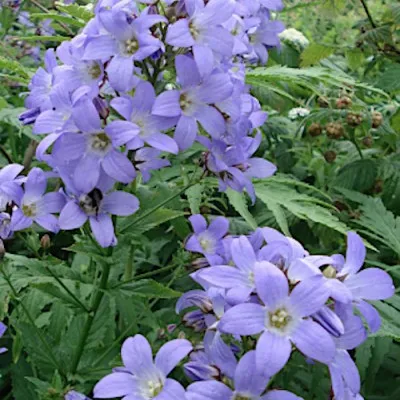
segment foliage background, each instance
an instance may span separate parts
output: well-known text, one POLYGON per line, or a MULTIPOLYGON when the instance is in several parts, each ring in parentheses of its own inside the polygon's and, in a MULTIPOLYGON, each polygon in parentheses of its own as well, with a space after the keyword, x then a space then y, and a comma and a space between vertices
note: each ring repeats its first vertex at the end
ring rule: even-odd
MULTIPOLYGON (((118 246, 113 253, 110 283, 103 293, 78 366, 74 357, 89 306, 95 296, 92 283, 98 276, 96 261, 105 261, 108 256, 78 231, 51 238, 51 248, 43 247, 43 232, 37 230, 28 232, 7 243, 7 253, 1 265, 6 277, 0 278, 0 319, 6 317, 12 328, 2 341, 10 350, 0 361, 0 399, 60 399, 69 388, 67 381, 83 392, 89 392, 94 382, 119 363, 118 354, 121 340, 138 332, 144 333, 158 348, 169 335, 167 325, 175 323, 187 336, 194 335, 181 325, 173 310, 176 297, 193 286, 187 275, 193 269, 191 257, 183 249, 182 243, 190 232, 186 216, 200 212, 208 216, 227 215, 231 221, 232 233, 248 232, 258 226, 272 226, 299 240, 310 252, 327 253, 344 251, 345 233, 351 229, 358 231, 369 244, 367 264, 382 267, 391 274, 398 286, 400 275, 400 6, 396 0, 332 0, 308 1, 286 0, 286 7, 281 16, 288 27, 301 31, 311 43, 303 49, 284 40, 280 51, 271 51, 268 66, 250 70, 246 79, 270 116, 263 129, 264 140, 258 155, 276 162, 279 173, 268 181, 255 182, 257 201, 253 206, 246 196, 230 191, 222 195, 218 193, 215 180, 208 178, 197 184, 192 184, 200 169, 193 161, 201 159, 201 149, 196 147, 173 159, 172 167, 156 173, 148 185, 135 187, 143 206, 138 214, 120 221, 118 246), (306 117, 289 118, 289 111, 296 107, 306 108, 310 113, 306 117), (329 123, 339 124, 340 139, 327 134, 329 123), (353 126, 349 121, 348 113, 361 116, 360 124, 353 126), (352 102, 343 109, 337 100, 349 98, 352 102), (377 127, 373 112, 380 112, 382 123, 377 127), (26 310, 36 324, 31 325, 26 310)), ((30 12, 34 28, 22 25, 18 14, 6 6, 0 10, 0 167, 11 161, 24 164, 27 169, 36 163, 32 157, 37 141, 29 127, 22 127, 18 121, 30 77, 37 67, 44 50, 66 39, 79 29, 91 15, 88 9, 45 1, 25 0, 21 9, 30 12), (50 36, 38 25, 48 18, 55 32, 50 36)), ((400 398, 400 298, 397 293, 391 300, 375 303, 383 318, 383 329, 353 353, 361 373, 364 397, 369 400, 392 400, 400 398)), ((294 357, 291 367, 279 377, 283 385, 308 399, 326 399, 329 393, 327 371, 301 362, 294 357)))

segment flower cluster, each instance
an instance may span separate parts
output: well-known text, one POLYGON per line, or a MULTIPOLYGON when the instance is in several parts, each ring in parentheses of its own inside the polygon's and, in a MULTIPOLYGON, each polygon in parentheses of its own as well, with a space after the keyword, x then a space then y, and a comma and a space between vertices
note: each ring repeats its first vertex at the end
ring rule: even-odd
POLYGON ((279 37, 282 42, 287 44, 291 46, 300 52, 309 46, 309 40, 305 37, 303 33, 293 28, 289 28, 280 33, 279 37))
MULTIPOLYGON (((253 156, 260 144, 261 134, 258 129, 268 117, 256 99, 250 95, 244 79, 246 62, 266 62, 268 53, 267 48, 279 45, 278 34, 284 29, 281 23, 272 19, 271 12, 282 8, 281 1, 211 0, 187 0, 156 2, 142 1, 100 0, 94 8, 94 16, 77 36, 46 52, 44 68, 39 68, 29 86, 30 92, 26 99, 27 110, 19 117, 23 124, 33 124, 33 134, 43 135, 36 154, 38 159, 48 164, 56 176, 62 179, 64 190, 50 197, 59 200, 53 207, 37 203, 34 210, 30 205, 33 199, 29 193, 22 199, 22 192, 11 198, 19 221, 15 230, 26 228, 33 221, 54 232, 58 229, 74 229, 89 221, 96 239, 104 248, 116 243, 110 215, 130 215, 139 207, 136 199, 113 189, 115 183, 120 188, 133 182, 140 175, 145 183, 150 177, 152 171, 169 166, 168 154, 176 154, 187 149, 197 142, 205 147, 202 163, 204 171, 219 177, 221 191, 229 187, 239 191, 245 190, 255 199, 251 178, 266 178, 275 172, 275 166, 266 160, 253 156), (60 215, 57 223, 55 213, 60 215)), ((40 197, 46 188, 42 182, 41 191, 34 194, 40 197)), ((36 178, 28 175, 26 186, 36 178)))
POLYGON ((249 235, 236 237, 228 235, 229 223, 225 218, 217 217, 209 226, 201 214, 190 217, 194 232, 186 241, 186 249, 199 254, 201 258, 197 265, 204 265, 191 276, 203 288, 187 292, 178 300, 176 308, 178 314, 190 308, 183 317, 184 325, 204 334, 202 342, 193 346, 185 339, 172 340, 162 347, 153 361, 151 349, 147 341, 140 335, 127 339, 122 348, 123 368, 117 368, 97 384, 94 390, 94 398, 117 398, 145 400, 156 398, 198 400, 302 400, 293 393, 268 387, 269 381, 285 367, 293 352, 301 352, 307 362, 320 362, 327 366, 331 376, 333 392, 336 400, 362 400, 358 370, 349 353, 367 339, 368 331, 376 333, 380 326, 380 313, 367 301, 390 298, 394 293, 393 281, 387 273, 377 268, 362 269, 366 253, 362 239, 354 232, 348 232, 346 257, 336 254, 331 256, 311 255, 296 241, 270 228, 260 228, 249 235), (166 377, 187 355, 190 359, 184 365, 184 372, 193 383, 185 389, 177 382, 166 377))

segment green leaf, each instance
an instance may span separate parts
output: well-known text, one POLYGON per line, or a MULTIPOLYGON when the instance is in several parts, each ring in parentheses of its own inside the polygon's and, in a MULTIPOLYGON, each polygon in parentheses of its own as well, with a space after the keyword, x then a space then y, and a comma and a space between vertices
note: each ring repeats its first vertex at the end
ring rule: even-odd
POLYGON ((94 14, 87 7, 78 5, 79 4, 74 4, 66 5, 60 2, 57 2, 56 5, 57 9, 60 11, 85 22, 86 23, 87 22, 94 17, 94 14))
POLYGON ((385 71, 381 74, 379 76, 376 82, 376 86, 391 93, 395 92, 400 90, 400 78, 399 80, 400 72, 400 64, 394 64, 387 67, 385 71))
POLYGON ((345 165, 338 173, 337 177, 332 181, 332 187, 337 187, 337 186, 356 191, 363 192, 370 190, 373 186, 377 177, 377 165, 374 160, 368 159, 358 160, 349 164, 345 165))
POLYGON ((399 303, 400 297, 397 295, 385 302, 381 301, 377 301, 373 303, 375 307, 379 312, 382 320, 382 325, 380 329, 374 336, 381 337, 386 337, 394 339, 400 342, 400 308, 398 308, 399 304, 398 303, 396 308, 393 304, 395 300, 391 300, 396 298, 399 303))
POLYGON ((360 49, 356 48, 344 52, 349 66, 352 70, 356 70, 358 68, 362 66, 365 60, 365 55, 360 49))
POLYGON ((32 35, 28 36, 21 36, 13 37, 14 40, 31 41, 41 41, 58 42, 62 42, 70 40, 70 38, 68 37, 58 35, 52 36, 51 36, 32 35))
POLYGON ((315 43, 310 45, 302 52, 301 57, 301 67, 308 67, 316 64, 320 61, 330 56, 335 50, 335 48, 330 46, 318 44, 315 43))
POLYGON ((204 185, 200 183, 199 183, 195 185, 186 190, 186 195, 188 199, 190 208, 192 214, 199 214, 200 212, 200 208, 202 201, 202 195, 204 191, 204 185))
POLYGON ((333 206, 327 203, 303 193, 298 192, 297 190, 287 185, 269 180, 255 183, 255 189, 257 197, 272 211, 279 224, 282 231, 288 231, 286 220, 283 215, 283 209, 294 215, 298 218, 323 225, 344 234, 348 232, 349 228, 343 223, 332 213, 333 206))
POLYGON ((74 26, 81 28, 85 26, 85 22, 82 20, 78 20, 69 16, 62 15, 55 13, 32 13, 31 16, 32 19, 48 20, 49 19, 59 22, 61 22, 67 25, 74 26))
POLYGON ((386 209, 381 199, 369 197, 356 192, 340 188, 335 188, 335 190, 343 195, 351 201, 359 204, 360 217, 353 222, 363 228, 363 233, 373 239, 378 241, 385 246, 389 247, 400 256, 400 217, 395 217, 394 214, 386 209))
POLYGON ((139 212, 130 217, 125 218, 121 219, 118 225, 118 229, 120 233, 127 232, 134 234, 141 234, 159 226, 164 223, 179 217, 180 217, 186 214, 183 211, 173 210, 165 208, 159 208, 147 216, 143 217, 144 212, 139 212))
POLYGON ((24 358, 20 358, 19 362, 12 366, 11 370, 12 390, 13 400, 39 400, 36 392, 33 385, 28 381, 27 377, 34 375, 30 366, 24 358))
POLYGON ((8 70, 15 74, 16 74, 22 79, 29 80, 30 76, 31 77, 32 73, 20 63, 17 61, 10 59, 7 58, 3 56, 0 56, 0 70, 8 70))
POLYGON ((228 196, 229 201, 232 206, 247 223, 252 229, 257 229, 257 223, 251 213, 249 212, 247 204, 245 195, 244 193, 240 193, 229 188, 226 192, 227 198, 228 196))
POLYGON ((131 282, 124 284, 120 286, 119 290, 122 290, 130 295, 135 295, 140 297, 153 298, 162 298, 167 299, 181 297, 182 293, 169 288, 154 280, 150 279, 143 279, 136 282, 131 282))
POLYGON ((366 377, 369 364, 372 357, 372 350, 374 343, 374 338, 370 338, 366 341, 356 349, 356 362, 360 375, 361 379, 364 381, 366 377))

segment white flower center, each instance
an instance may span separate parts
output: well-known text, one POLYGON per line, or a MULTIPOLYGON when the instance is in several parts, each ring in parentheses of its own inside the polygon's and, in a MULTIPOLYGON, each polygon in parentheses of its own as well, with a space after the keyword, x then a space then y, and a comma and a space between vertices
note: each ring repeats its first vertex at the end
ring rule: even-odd
POLYGON ((154 379, 147 381, 143 382, 141 386, 141 395, 147 400, 153 399, 154 398, 159 395, 162 391, 164 386, 164 381, 160 378, 156 378, 158 379, 154 379))
POLYGON ((31 218, 36 216, 38 211, 35 203, 31 203, 33 204, 26 204, 22 205, 22 211, 25 216, 31 218))
POLYGON ((323 274, 326 278, 331 279, 335 279, 337 275, 337 272, 335 268, 331 266, 328 266, 328 267, 324 269, 323 274))
POLYGON ((206 234, 200 234, 198 239, 201 247, 206 253, 213 253, 215 249, 214 246, 215 246, 214 241, 213 239, 206 234))
POLYGON ((132 37, 134 38, 132 38, 128 40, 123 43, 123 52, 128 55, 133 55, 139 48, 139 44, 136 38, 132 37))
POLYGON ((266 317, 266 322, 265 320, 266 325, 270 330, 280 334, 286 334, 293 325, 295 321, 292 315, 288 311, 285 307, 281 307, 273 311, 268 311, 266 317))
POLYGON ((97 153, 104 154, 111 148, 111 141, 109 137, 104 133, 98 133, 96 134, 90 135, 89 142, 89 146, 91 150, 97 153))

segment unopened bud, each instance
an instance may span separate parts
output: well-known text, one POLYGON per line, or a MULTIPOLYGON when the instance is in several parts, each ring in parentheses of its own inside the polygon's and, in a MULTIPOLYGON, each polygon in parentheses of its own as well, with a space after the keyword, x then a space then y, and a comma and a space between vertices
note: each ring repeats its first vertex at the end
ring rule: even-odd
POLYGON ((314 137, 318 136, 322 134, 322 126, 318 123, 313 123, 308 127, 307 132, 308 132, 310 136, 314 137))
POLYGON ((337 108, 342 109, 346 109, 351 107, 352 105, 352 100, 347 96, 343 96, 338 99, 337 98, 336 104, 337 108))
POLYGON ((359 126, 363 122, 363 118, 361 114, 355 113, 348 113, 346 118, 348 125, 352 126, 353 127, 359 126))
POLYGON ((376 111, 375 110, 372 114, 372 126, 373 128, 377 128, 382 125, 383 121, 383 117, 381 113, 376 111))
POLYGON ((381 193, 383 190, 384 183, 382 179, 379 179, 375 181, 372 191, 376 194, 381 193))
POLYGON ((175 324, 171 324, 167 325, 167 332, 171 334, 171 333, 175 332, 174 331, 177 327, 177 325, 175 324))
POLYGON ((104 99, 101 99, 100 97, 96 97, 93 99, 93 103, 96 109, 100 116, 103 120, 107 119, 109 114, 109 109, 107 103, 104 99))
POLYGON ((362 139, 362 141, 363 145, 368 148, 371 148, 373 144, 373 140, 372 136, 367 136, 362 139))
POLYGON ((49 235, 47 234, 45 234, 40 240, 40 244, 42 248, 46 250, 50 248, 51 246, 51 240, 49 235))
POLYGON ((1 261, 4 257, 6 252, 3 241, 0 238, 0 259, 1 261))
POLYGON ((335 151, 330 150, 326 152, 325 151, 324 156, 325 160, 329 163, 333 163, 336 159, 337 156, 335 151))
POLYGON ((322 108, 328 108, 329 106, 329 102, 328 98, 324 97, 319 97, 317 101, 319 106, 322 108))
POLYGON ((181 331, 180 331, 178 335, 178 338, 181 339, 186 339, 186 335, 185 332, 181 331))
POLYGON ((339 139, 343 137, 344 133, 344 129, 341 123, 335 122, 331 122, 326 125, 325 128, 327 136, 332 139, 339 139))

